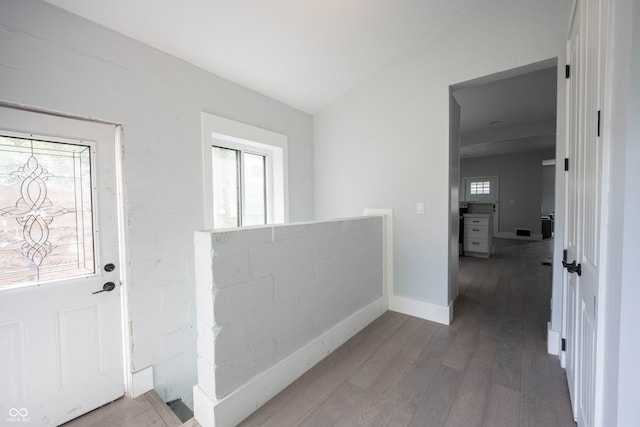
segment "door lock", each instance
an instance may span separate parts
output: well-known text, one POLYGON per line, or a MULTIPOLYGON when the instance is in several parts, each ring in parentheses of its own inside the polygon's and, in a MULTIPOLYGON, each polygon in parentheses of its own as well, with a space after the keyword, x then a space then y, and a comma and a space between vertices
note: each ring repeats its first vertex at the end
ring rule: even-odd
POLYGON ((111 272, 114 271, 115 267, 116 266, 112 263, 109 263, 104 266, 104 270, 107 272, 111 272))
POLYGON ((575 259, 572 263, 567 263, 565 259, 562 262, 563 267, 566 268, 569 273, 577 273, 579 277, 580 275, 581 277, 581 264, 576 264, 576 263, 575 259))
POLYGON ((102 290, 97 291, 92 293, 93 294, 101 293, 102 292, 109 292, 115 289, 115 283, 113 282, 108 282, 104 284, 102 290))

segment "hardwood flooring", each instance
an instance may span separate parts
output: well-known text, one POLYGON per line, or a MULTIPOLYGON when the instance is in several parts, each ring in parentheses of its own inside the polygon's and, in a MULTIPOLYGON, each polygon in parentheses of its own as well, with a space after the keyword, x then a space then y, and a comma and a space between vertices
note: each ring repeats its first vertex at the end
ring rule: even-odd
MULTIPOLYGON (((541 263, 551 257, 551 240, 537 242, 497 240, 496 255, 491 259, 461 258, 459 278, 460 295, 456 301, 454 321, 449 327, 392 312, 386 313, 330 355, 241 423, 245 427, 269 426, 278 427, 313 426, 418 426, 477 427, 546 426, 575 427, 570 406, 566 377, 557 358, 546 354, 546 325, 550 314, 551 268, 541 263)), ((181 426, 180 422, 154 391, 135 399, 122 398, 68 423, 64 427, 141 426, 181 426)), ((198 427, 196 420, 190 420, 182 426, 198 427)))
POLYGON ((557 358, 546 353, 546 325, 550 316, 551 268, 541 263, 551 257, 552 240, 534 242, 498 239, 496 253, 491 259, 461 258, 459 280, 460 295, 456 301, 454 321, 449 327, 392 312, 386 313, 330 355, 241 423, 245 427, 268 426, 282 427, 305 426, 522 426, 574 426, 565 374, 557 358))
POLYGON ((179 418, 172 412, 166 404, 155 391, 150 391, 134 399, 125 396, 71 421, 62 425, 66 427, 177 427, 184 425, 179 418))

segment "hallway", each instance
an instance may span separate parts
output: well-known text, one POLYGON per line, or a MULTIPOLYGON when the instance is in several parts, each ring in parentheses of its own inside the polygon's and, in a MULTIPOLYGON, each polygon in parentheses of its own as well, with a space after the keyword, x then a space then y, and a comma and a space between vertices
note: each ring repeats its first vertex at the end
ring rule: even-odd
POLYGON ((241 426, 350 426, 354 425, 393 426, 574 426, 565 375, 557 358, 546 353, 546 325, 549 318, 551 287, 551 268, 541 263, 552 254, 552 239, 536 242, 496 239, 496 254, 492 259, 460 258, 460 295, 456 302, 454 323, 446 326, 391 312, 386 313, 326 358, 244 421, 241 426))

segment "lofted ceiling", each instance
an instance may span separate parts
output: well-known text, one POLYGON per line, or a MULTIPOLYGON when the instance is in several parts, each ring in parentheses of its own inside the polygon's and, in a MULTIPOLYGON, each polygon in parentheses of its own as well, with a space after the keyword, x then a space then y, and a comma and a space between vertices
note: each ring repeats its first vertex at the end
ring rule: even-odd
MULTIPOLYGON (((185 0, 43 0, 49 3, 186 61, 221 77, 261 93, 313 115, 329 105, 349 90, 420 40, 435 33, 475 0, 185 0)), ((532 150, 556 140, 550 131, 506 132, 533 123, 555 121, 556 107, 556 68, 552 67, 488 83, 469 85, 453 92, 462 107, 461 129, 463 157, 532 150)))
POLYGON ((226 79, 259 92, 300 110, 313 114, 325 107, 419 40, 432 34, 474 0, 186 0, 44 0, 54 5, 184 60, 226 79))

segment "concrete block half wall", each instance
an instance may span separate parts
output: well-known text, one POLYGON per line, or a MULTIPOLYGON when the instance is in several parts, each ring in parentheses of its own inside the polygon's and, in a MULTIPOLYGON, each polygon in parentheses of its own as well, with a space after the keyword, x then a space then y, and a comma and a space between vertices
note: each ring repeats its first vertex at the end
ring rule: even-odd
POLYGON ((383 277, 383 217, 363 217, 353 219, 213 231, 197 232, 195 238, 197 319, 198 383, 194 388, 195 417, 202 426, 230 426, 235 425, 385 311, 388 306, 383 277))

